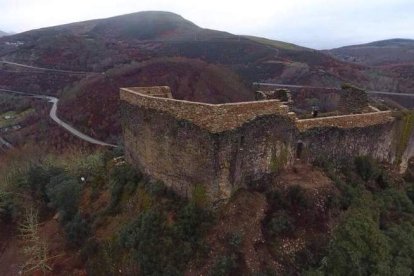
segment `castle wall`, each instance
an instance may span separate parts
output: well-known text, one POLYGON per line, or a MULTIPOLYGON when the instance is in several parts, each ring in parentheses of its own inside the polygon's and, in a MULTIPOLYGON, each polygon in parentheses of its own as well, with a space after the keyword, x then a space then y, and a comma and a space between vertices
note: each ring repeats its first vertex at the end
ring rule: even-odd
POLYGON ((412 131, 407 147, 402 157, 401 164, 401 168, 400 166, 401 172, 405 172, 407 170, 408 166, 409 160, 414 157, 414 131, 412 131))
POLYGON ((219 185, 227 188, 225 195, 230 196, 231 192, 240 187, 248 186, 254 181, 259 180, 267 175, 276 173, 280 170, 293 164, 295 156, 294 149, 294 139, 296 132, 293 122, 290 118, 278 116, 264 116, 244 125, 236 130, 232 131, 224 132, 217 136, 218 140, 217 154, 218 170, 218 177, 219 185))
POLYGON ((217 191, 216 176, 217 169, 215 165, 215 144, 214 137, 208 132, 192 124, 187 121, 179 120, 166 113, 157 112, 153 109, 141 108, 130 104, 126 102, 121 102, 121 108, 124 138, 125 154, 126 160, 131 164, 135 166, 141 171, 155 179, 163 181, 166 185, 170 187, 180 195, 186 197, 191 197, 191 192, 195 185, 201 185, 206 188, 208 194, 216 195, 220 193, 217 191))
POLYGON ((362 155, 370 155, 377 159, 386 161, 393 162, 395 157, 395 146, 393 142, 397 131, 396 124, 391 111, 369 113, 348 115, 325 117, 309 119, 297 120, 296 125, 300 133, 298 139, 303 145, 304 150, 302 158, 312 161, 318 158, 326 158, 334 162, 340 162, 347 159, 362 155))
MULTIPOLYGON (((212 202, 228 199, 233 191, 246 186, 293 164, 296 158, 311 161, 324 156, 334 162, 361 155, 370 155, 381 160, 392 162, 395 158, 395 147, 396 123, 390 111, 299 120, 278 100, 269 100, 256 102, 216 105, 181 101, 163 97, 159 98, 151 96, 160 93, 144 94, 128 89, 121 89, 121 111, 124 136, 125 152, 127 161, 148 175, 163 182, 179 194, 186 197, 191 197, 195 189, 200 188, 212 202), (298 156, 298 145, 302 147, 300 156, 298 156)), ((135 88, 139 91, 146 88, 135 88)))
POLYGON ((215 133, 232 129, 239 127, 245 123, 260 116, 276 114, 294 117, 294 114, 289 114, 289 108, 281 103, 279 100, 270 100, 253 102, 218 104, 210 104, 163 98, 148 96, 150 95, 143 95, 141 91, 145 92, 145 88, 135 88, 127 89, 123 88, 120 93, 121 101, 125 101, 137 106, 148 108, 167 113, 179 119, 190 121, 194 124, 215 133))
POLYGON ((121 98, 121 106, 125 151, 127 161, 154 178, 162 181, 182 196, 191 197, 194 189, 198 186, 203 187, 207 196, 213 201, 229 198, 232 192, 238 188, 246 186, 251 181, 259 179, 269 173, 273 173, 293 163, 294 153, 293 137, 296 130, 293 120, 285 109, 274 109, 280 106, 279 101, 263 101, 259 106, 255 101, 250 110, 245 103, 237 104, 221 105, 212 110, 202 104, 148 97, 134 94, 130 95, 126 93, 121 98), (208 125, 202 124, 198 125, 190 120, 201 120, 209 116, 215 116, 216 121, 208 125), (218 133, 214 131, 221 129, 215 126, 221 123, 225 126, 234 126, 218 133), (249 114, 246 118, 254 118, 243 123, 237 114, 249 114), (235 119, 241 125, 235 128, 235 119), (193 113, 197 113, 199 118, 194 119, 193 113), (281 110, 286 114, 282 116, 278 114, 281 110), (227 115, 221 118, 224 111, 227 115), (270 110, 272 114, 265 114, 270 110))
POLYGON ((296 125, 300 131, 305 131, 309 129, 321 127, 327 127, 350 128, 361 128, 374 125, 386 123, 394 120, 391 111, 383 111, 381 112, 377 112, 358 114, 336 116, 324 117, 309 119, 297 120, 296 125))
POLYGON ((343 128, 326 126, 309 129, 300 133, 299 137, 299 141, 303 143, 304 150, 303 154, 303 158, 307 160, 312 161, 318 158, 326 158, 334 162, 339 162, 359 156, 364 155, 369 155, 377 159, 390 162, 393 162, 395 157, 395 146, 393 142, 395 137, 395 121, 369 125, 362 127, 357 127, 343 128))

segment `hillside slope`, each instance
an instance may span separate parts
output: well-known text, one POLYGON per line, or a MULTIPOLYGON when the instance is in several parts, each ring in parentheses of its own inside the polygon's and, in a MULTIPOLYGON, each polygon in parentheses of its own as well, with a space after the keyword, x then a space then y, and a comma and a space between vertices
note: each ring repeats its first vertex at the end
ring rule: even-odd
MULTIPOLYGON (((94 20, 35 30, 0 39, 0 58, 45 67, 72 70, 102 72, 121 64, 129 63, 133 61, 140 62, 154 58, 178 56, 199 59, 209 63, 218 63, 226 65, 242 76, 247 83, 263 80, 290 83, 329 85, 338 85, 344 81, 353 81, 360 85, 375 89, 380 89, 365 67, 341 62, 321 52, 285 43, 254 37, 237 36, 228 33, 200 28, 178 15, 167 12, 140 12, 106 19, 94 20), (19 42, 19 45, 7 45, 6 42, 19 42)), ((380 84, 391 90, 394 85, 391 81, 380 84)), ((375 74, 383 76, 379 71, 375 74)))
POLYGON ((152 11, 136 13, 104 19, 93 20, 40 29, 0 38, 0 59, 41 67, 64 70, 93 72, 89 74, 68 74, 24 68, 8 64, 0 64, 0 88, 5 88, 42 94, 63 95, 61 115, 74 125, 87 129, 89 133, 97 133, 101 139, 104 133, 115 135, 120 131, 110 132, 120 126, 116 120, 117 94, 120 86, 155 85, 171 85, 175 96, 184 99, 216 103, 240 101, 247 100, 246 95, 252 95, 253 91, 247 92, 253 82, 262 81, 291 84, 337 87, 344 82, 351 82, 361 87, 378 90, 409 92, 414 83, 411 78, 399 78, 397 72, 341 61, 325 53, 283 42, 254 37, 240 36, 213 30, 204 29, 176 14, 152 11), (141 69, 139 76, 128 71, 132 63, 141 69), (108 125, 92 123, 85 123, 87 117, 91 122, 108 121, 108 125), (106 79, 109 72, 119 71, 111 80, 106 79), (179 63, 170 61, 177 58, 183 58, 179 63), (210 64, 216 65, 213 70, 210 64), (100 112, 106 109, 111 112, 100 112))
POLYGON ((116 137, 120 134, 119 103, 119 87, 168 85, 172 88, 174 98, 201 102, 216 103, 226 102, 249 101, 254 99, 254 95, 242 82, 236 74, 222 66, 209 64, 199 60, 180 58, 163 58, 141 63, 134 63, 117 67, 108 71, 105 75, 94 75, 84 79, 62 93, 62 99, 59 110, 60 115, 68 121, 74 122, 83 131, 97 137, 106 138, 112 136, 113 142, 117 142, 116 137))

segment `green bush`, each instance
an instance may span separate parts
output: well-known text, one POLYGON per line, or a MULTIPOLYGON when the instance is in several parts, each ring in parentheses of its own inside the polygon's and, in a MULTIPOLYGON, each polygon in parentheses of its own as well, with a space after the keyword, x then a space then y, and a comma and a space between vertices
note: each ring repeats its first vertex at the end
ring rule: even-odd
POLYGON ((45 166, 41 166, 37 165, 30 168, 27 174, 27 178, 26 182, 32 193, 33 198, 40 200, 44 202, 50 202, 46 191, 46 187, 49 183, 51 178, 60 174, 64 174, 64 170, 62 168, 54 167, 46 168, 45 166))
POLYGON ((143 275, 179 275, 184 265, 182 256, 183 252, 179 250, 179 245, 174 243, 174 242, 164 216, 159 212, 151 210, 143 213, 138 219, 127 226, 120 234, 120 241, 123 246, 132 250, 133 255, 140 265, 143 275))
POLYGON ((391 262, 392 266, 392 275, 412 275, 414 271, 414 226, 408 222, 404 222, 400 225, 395 225, 386 231, 386 235, 390 238, 389 239, 391 246, 391 254, 393 258, 391 262))
POLYGON ((294 218, 293 218, 288 214, 286 210, 282 210, 275 212, 271 217, 269 222, 266 227, 267 230, 269 234, 273 236, 277 236, 283 233, 293 232, 295 229, 294 218))
POLYGON ((232 255, 228 256, 222 256, 218 258, 217 259, 210 273, 211 276, 225 276, 230 275, 231 272, 237 268, 237 259, 236 255, 232 255))
POLYGON ((193 203, 189 203, 180 210, 177 216, 177 221, 174 226, 174 230, 178 237, 183 240, 194 244, 202 238, 202 234, 209 225, 212 219, 210 214, 205 210, 199 207, 193 203))
POLYGON ((50 201, 50 205, 58 210, 61 217, 61 222, 65 224, 66 222, 70 220, 75 216, 78 211, 78 206, 81 194, 81 186, 79 182, 74 178, 70 176, 66 173, 63 173, 58 175, 51 178, 49 183, 46 188, 46 192, 48 197, 50 201))
POLYGON ((120 234, 120 244, 125 248, 130 250, 142 269, 144 275, 181 275, 186 265, 190 259, 197 255, 197 251, 203 247, 202 237, 211 219, 207 212, 191 203, 178 210, 176 221, 172 224, 168 224, 165 215, 159 210, 151 209, 142 213, 136 220, 132 222, 123 229, 120 234))
POLYGON ((354 162, 356 171, 361 178, 365 181, 370 181, 368 180, 374 179, 378 177, 381 171, 376 163, 371 157, 365 156, 361 156, 356 158, 354 162))
POLYGON ((14 216, 16 211, 16 208, 12 194, 4 192, 0 190, 0 223, 10 223, 14 216))
POLYGON ((290 186, 287 191, 287 199, 290 204, 290 206, 297 206, 299 207, 306 208, 310 206, 309 198, 306 195, 304 190, 301 186, 297 185, 293 185, 295 186, 290 186))
POLYGON ((83 219, 79 213, 77 213, 72 220, 69 221, 64 227, 67 239, 73 244, 77 246, 81 246, 89 235, 90 231, 89 226, 85 219, 83 219))
POLYGON ((73 174, 79 179, 84 178, 87 183, 93 187, 98 187, 105 183, 106 171, 103 154, 99 153, 91 154, 79 160, 75 167, 73 169, 73 174))
POLYGON ((390 271, 390 247, 387 237, 379 230, 378 214, 369 198, 363 197, 360 202, 366 206, 356 206, 347 211, 343 221, 337 226, 329 246, 329 250, 325 271, 329 275, 389 275, 390 271))
POLYGON ((381 206, 382 211, 393 211, 398 213, 396 214, 409 213, 414 213, 414 204, 407 195, 405 191, 401 191, 390 188, 392 189, 387 189, 383 191, 377 195, 377 201, 381 206))
POLYGON ((126 192, 129 194, 133 193, 136 189, 139 183, 142 178, 142 174, 130 166, 131 165, 123 164, 119 166, 115 166, 111 172, 110 177, 111 201, 109 209, 115 208, 119 203, 121 199, 124 192, 126 192))
POLYGON ((233 233, 232 233, 227 237, 228 243, 231 246, 232 250, 237 251, 239 250, 241 245, 242 245, 243 239, 242 234, 237 232, 233 233))
POLYGON ((407 183, 407 187, 405 189, 407 195, 410 200, 414 203, 414 183, 407 183))

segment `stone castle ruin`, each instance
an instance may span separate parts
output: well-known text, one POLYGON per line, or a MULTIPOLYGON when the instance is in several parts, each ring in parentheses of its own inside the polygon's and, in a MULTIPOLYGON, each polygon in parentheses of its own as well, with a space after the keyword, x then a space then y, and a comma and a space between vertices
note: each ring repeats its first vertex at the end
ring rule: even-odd
MULTIPOLYGON (((402 158, 407 159, 414 154, 408 152, 396 143, 401 132, 400 121, 389 111, 372 110, 365 113, 335 116, 300 119, 292 112, 287 104, 291 98, 285 90, 274 93, 256 93, 257 101, 220 104, 209 104, 173 99, 169 87, 132 87, 120 89, 121 109, 126 160, 154 179, 160 180, 182 196, 192 197, 195 191, 203 191, 212 202, 228 199, 234 191, 290 166, 299 160, 303 162, 312 161, 321 156, 334 161, 361 155, 370 155, 380 160, 391 162, 402 158)), ((361 109, 366 109, 365 104, 360 104, 361 109)))

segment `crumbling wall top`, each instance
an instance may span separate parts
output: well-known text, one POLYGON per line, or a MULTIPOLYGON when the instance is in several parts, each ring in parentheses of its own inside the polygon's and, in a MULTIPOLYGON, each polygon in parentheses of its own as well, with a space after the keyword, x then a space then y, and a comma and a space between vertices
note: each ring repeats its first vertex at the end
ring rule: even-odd
POLYGON ((122 101, 145 108, 152 109, 167 113, 179 119, 186 120, 191 122, 200 127, 204 128, 213 133, 221 132, 237 128, 248 122, 253 120, 258 117, 268 115, 279 115, 294 120, 296 114, 289 112, 288 106, 284 105, 278 100, 267 100, 254 102, 247 102, 220 104, 211 104, 172 99, 169 97, 156 97, 158 93, 149 93, 146 91, 157 91, 157 89, 154 90, 146 88, 121 88, 120 96, 122 101))
POLYGON ((142 94, 151 96, 155 97, 164 98, 168 98, 173 99, 170 87, 166 86, 156 86, 154 87, 132 87, 128 89, 135 91, 136 91, 142 94))
POLYGON ((323 127, 351 128, 358 128, 366 127, 379 124, 383 124, 394 120, 394 117, 392 117, 392 111, 382 111, 380 112, 376 112, 359 114, 343 115, 338 116, 324 117, 309 119, 302 119, 296 121, 296 125, 300 132, 305 131, 309 129, 323 127))

